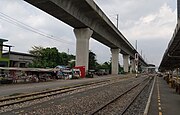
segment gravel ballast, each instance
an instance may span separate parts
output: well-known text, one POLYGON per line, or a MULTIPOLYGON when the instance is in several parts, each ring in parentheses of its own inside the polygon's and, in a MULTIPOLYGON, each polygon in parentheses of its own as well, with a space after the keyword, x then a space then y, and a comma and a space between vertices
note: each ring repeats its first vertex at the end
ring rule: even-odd
MULTIPOLYGON (((32 104, 28 104, 33 102, 23 103, 15 106, 20 106, 20 108, 13 108, 12 106, 11 110, 4 112, 0 113, 3 114, 27 114, 29 115, 34 114, 38 115, 43 114, 47 115, 52 114, 89 114, 95 109, 99 106, 100 106, 106 103, 107 101, 112 99, 123 93, 124 91, 145 79, 144 77, 141 77, 137 78, 133 78, 125 80, 119 81, 119 82, 107 85, 104 85, 100 87, 89 88, 89 89, 76 92, 77 93, 72 93, 66 94, 59 96, 48 97, 41 100, 36 100, 41 102, 32 104)), ((7 108, 9 107, 5 108, 3 109, 9 109, 7 108)))

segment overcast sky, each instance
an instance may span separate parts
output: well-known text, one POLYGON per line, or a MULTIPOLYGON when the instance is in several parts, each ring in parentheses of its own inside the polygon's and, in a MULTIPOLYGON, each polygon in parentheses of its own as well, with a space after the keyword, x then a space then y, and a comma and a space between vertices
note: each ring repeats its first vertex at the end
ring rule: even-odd
MULTIPOLYGON (((158 66, 160 63, 163 55, 171 38, 175 28, 177 21, 176 4, 176 0, 94 0, 98 5, 112 21, 116 26, 116 15, 119 14, 119 29, 122 33, 133 46, 135 46, 135 41, 138 40, 138 50, 140 54, 142 50, 142 55, 148 63, 152 63, 158 66)), ((28 52, 31 48, 33 46, 53 47, 57 47, 60 52, 68 52, 68 48, 70 54, 75 54, 75 37, 73 33, 73 28, 67 25, 51 16, 21 0, 0 0, 0 38, 10 40, 4 44, 9 44, 15 46, 11 49, 14 51, 24 52, 28 52), (22 26, 22 23, 27 24, 22 26), (18 20, 19 22, 15 21, 18 20)), ((98 62, 102 63, 110 60, 110 49, 98 42, 90 38, 90 50, 96 53, 98 62)), ((120 54, 120 63, 122 63, 122 57, 120 54)))

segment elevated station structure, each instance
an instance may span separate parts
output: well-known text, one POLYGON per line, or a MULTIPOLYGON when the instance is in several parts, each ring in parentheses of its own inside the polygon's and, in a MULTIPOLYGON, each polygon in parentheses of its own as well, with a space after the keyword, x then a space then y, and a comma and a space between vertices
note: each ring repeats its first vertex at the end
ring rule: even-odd
MULTIPOLYGON (((129 59, 134 60, 135 53, 137 53, 137 52, 134 48, 129 42, 115 26, 97 5, 93 0, 24 0, 27 2, 40 9, 58 19, 69 25, 74 28, 74 33, 76 37, 77 41, 76 48, 76 66, 80 66, 84 65, 86 68, 86 72, 88 69, 88 63, 89 41, 90 37, 91 37, 109 47, 110 47, 112 54, 112 74, 118 74, 118 58, 119 53, 123 54, 124 62, 124 68, 125 72, 128 72, 129 64, 129 59)), ((138 61, 143 65, 147 66, 147 64, 143 59, 141 56, 138 61)), ((131 61, 132 63, 130 64, 136 64, 131 61)), ((133 71, 136 68, 132 68, 133 71)), ((134 67, 136 66, 132 66, 130 67, 134 67)))
POLYGON ((160 65, 159 68, 160 71, 173 70, 180 67, 180 0, 177 0, 177 24, 172 37, 165 52, 160 65))

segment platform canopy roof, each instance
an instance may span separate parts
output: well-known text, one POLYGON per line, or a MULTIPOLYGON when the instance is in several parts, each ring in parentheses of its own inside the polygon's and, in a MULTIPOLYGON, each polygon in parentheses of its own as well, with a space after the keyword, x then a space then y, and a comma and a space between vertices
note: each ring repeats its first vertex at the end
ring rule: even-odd
POLYGON ((2 43, 3 42, 7 42, 8 40, 0 38, 0 42, 2 43))
POLYGON ((179 19, 175 29, 174 33, 171 39, 165 52, 160 65, 159 68, 159 70, 163 71, 166 70, 172 70, 176 68, 179 68, 180 66, 180 21, 179 19))

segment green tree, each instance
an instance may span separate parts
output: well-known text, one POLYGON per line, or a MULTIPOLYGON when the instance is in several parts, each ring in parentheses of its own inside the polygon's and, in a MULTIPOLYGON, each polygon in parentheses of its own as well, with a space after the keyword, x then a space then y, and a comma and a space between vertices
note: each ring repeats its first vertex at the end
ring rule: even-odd
POLYGON ((109 62, 104 62, 101 66, 102 69, 109 69, 110 71, 111 66, 110 68, 111 63, 109 62))
POLYGON ((95 70, 96 68, 97 61, 96 58, 96 54, 90 50, 89 53, 89 69, 91 69, 95 70))
POLYGON ((42 51, 44 48, 40 46, 33 46, 31 51, 30 49, 29 52, 29 53, 35 56, 41 56, 42 51))
POLYGON ((58 65, 68 65, 68 62, 73 59, 75 59, 75 56, 66 54, 65 52, 59 53, 57 48, 53 47, 54 48, 44 48, 35 46, 31 48, 33 49, 28 52, 36 57, 33 61, 33 63, 28 66, 33 67, 44 67, 42 68, 48 67, 52 68, 58 65))
POLYGON ((55 48, 47 48, 43 49, 41 54, 42 64, 41 62, 43 68, 44 67, 52 67, 50 68, 57 66, 58 63, 60 63, 60 60, 61 56, 60 58, 58 50, 54 47, 55 48))
POLYGON ((31 51, 30 49, 29 52, 29 53, 35 56, 34 61, 33 59, 33 63, 31 63, 30 62, 29 67, 41 67, 41 62, 42 64, 41 60, 42 61, 41 57, 43 49, 43 47, 39 46, 33 46, 31 51))
POLYGON ((110 73, 111 73, 111 62, 105 62, 101 65, 101 69, 104 69, 110 73))
POLYGON ((59 54, 61 58, 61 62, 60 65, 68 65, 68 61, 69 61, 68 55, 64 52, 63 52, 59 54))

